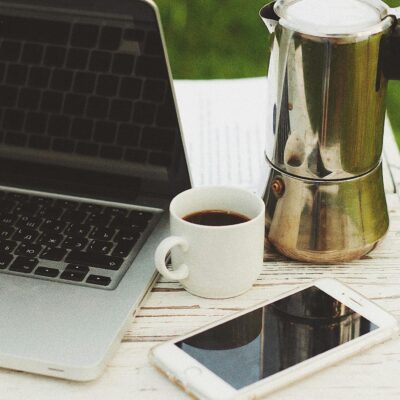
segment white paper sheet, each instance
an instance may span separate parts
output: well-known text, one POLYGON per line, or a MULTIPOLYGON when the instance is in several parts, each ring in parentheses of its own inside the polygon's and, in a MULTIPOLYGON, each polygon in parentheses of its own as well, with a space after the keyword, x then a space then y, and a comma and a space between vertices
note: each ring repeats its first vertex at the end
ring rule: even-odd
POLYGON ((186 146, 188 151, 190 168, 195 186, 212 185, 237 185, 261 194, 265 188, 268 170, 264 155, 266 124, 267 78, 249 78, 250 79, 193 81, 175 81, 175 87, 186 146))

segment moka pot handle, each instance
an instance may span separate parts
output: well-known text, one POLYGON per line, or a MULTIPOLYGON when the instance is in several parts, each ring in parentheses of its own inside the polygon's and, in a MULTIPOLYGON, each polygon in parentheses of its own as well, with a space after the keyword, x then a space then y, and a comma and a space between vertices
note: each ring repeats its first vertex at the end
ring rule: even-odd
POLYGON ((387 79, 396 80, 400 80, 400 7, 390 9, 390 14, 395 20, 390 36, 384 38, 381 47, 381 60, 382 70, 384 75, 387 79))

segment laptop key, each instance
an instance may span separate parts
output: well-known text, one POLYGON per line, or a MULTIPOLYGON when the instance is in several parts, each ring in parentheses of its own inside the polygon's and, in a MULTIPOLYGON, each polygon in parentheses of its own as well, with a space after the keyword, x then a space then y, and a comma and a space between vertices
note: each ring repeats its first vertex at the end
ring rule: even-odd
POLYGON ((51 247, 46 247, 42 252, 39 257, 43 259, 54 261, 60 261, 64 258, 67 253, 67 250, 61 248, 51 247))
POLYGON ((103 208, 104 207, 98 204, 86 203, 82 203, 79 208, 79 211, 88 212, 100 212, 103 208))
POLYGON ((125 230, 132 230, 136 232, 140 232, 144 230, 147 225, 147 221, 145 220, 141 220, 143 221, 133 219, 130 217, 126 217, 116 216, 112 222, 110 226, 116 228, 121 228, 125 230))
POLYGON ((23 88, 20 92, 18 103, 18 108, 22 108, 27 109, 34 110, 36 109, 40 99, 40 92, 35 89, 23 88))
POLYGON ((5 139, 5 144, 13 146, 24 147, 26 143, 28 138, 27 135, 21 133, 13 132, 7 132, 5 139))
POLYGON ((58 269, 46 267, 38 267, 35 271, 34 273, 37 275, 49 277, 57 277, 60 271, 58 269))
POLYGON ((118 270, 122 264, 124 260, 122 258, 118 257, 103 255, 95 253, 90 253, 73 250, 68 255, 65 261, 70 263, 83 264, 100 268, 108 269, 113 270, 118 270))
POLYGON ((82 223, 86 218, 87 217, 87 213, 83 211, 75 210, 67 210, 63 215, 61 219, 66 222, 72 222, 78 224, 82 223))
POLYGON ((107 72, 109 69, 111 62, 111 54, 107 52, 97 51, 93 51, 91 54, 90 58, 89 67, 90 71, 99 72, 107 72))
POLYGON ((0 239, 6 239, 12 236, 16 231, 17 230, 10 226, 1 226, 0 229, 0 239))
POLYGON ((143 94, 143 99, 147 101, 149 101, 162 102, 164 98, 164 95, 166 91, 166 86, 165 81, 161 80, 147 80, 144 87, 143 94))
POLYGON ((91 227, 87 224, 83 224, 71 223, 65 231, 65 234, 72 236, 76 236, 83 237, 89 232, 91 227))
POLYGON ((0 242, 0 253, 10 253, 14 250, 17 245, 17 243, 13 241, 9 240, 3 240, 1 241, 0 242))
POLYGON ((46 217, 48 218, 55 219, 59 218, 62 213, 64 212, 63 208, 43 205, 39 211, 38 214, 38 216, 46 217))
POLYGON ((12 239, 18 241, 22 241, 31 243, 35 241, 39 234, 36 230, 27 228, 19 228, 13 236, 12 239))
POLYGON ((137 75, 149 78, 154 78, 158 79, 162 78, 167 77, 167 69, 163 57, 158 57, 140 56, 137 62, 135 71, 137 75))
POLYGON ((79 282, 84 280, 85 274, 79 273, 74 272, 64 271, 60 276, 61 279, 74 281, 79 282))
POLYGON ((53 198, 49 197, 33 196, 30 200, 31 203, 36 204, 43 206, 49 206, 53 204, 54 200, 53 198))
POLYGON ((63 112, 67 114, 71 114, 74 115, 79 116, 83 115, 85 110, 86 104, 86 97, 83 95, 69 93, 65 96, 63 112))
POLYGON ((107 159, 115 160, 119 160, 122 158, 123 154, 123 150, 120 146, 106 145, 102 145, 101 148, 100 153, 100 157, 107 159))
POLYGON ((41 244, 48 246, 53 247, 57 246, 63 239, 64 238, 63 235, 57 233, 51 232, 44 232, 40 237, 38 240, 41 244))
POLYGON ((29 139, 29 147, 36 149, 48 149, 50 145, 50 139, 51 138, 37 135, 31 135, 29 139))
POLYGON ((2 27, 2 32, 4 36, 19 40, 27 40, 42 43, 42 42, 54 44, 61 44, 65 45, 67 43, 69 35, 70 25, 65 22, 47 19, 27 18, 16 16, 3 16, 2 27))
POLYGON ((111 280, 111 278, 103 276, 97 275, 89 275, 89 276, 86 281, 86 283, 94 284, 96 285, 107 286, 110 284, 111 280))
POLYGON ((88 243, 88 240, 84 238, 80 237, 81 238, 75 238, 71 236, 68 236, 64 241, 61 246, 62 247, 66 249, 70 249, 83 250, 88 243))
POLYGON ((5 253, 1 252, 3 253, 0 253, 0 269, 4 269, 7 268, 7 267, 13 259, 13 257, 11 254, 5 253))
POLYGON ((26 273, 31 273, 38 263, 38 259, 25 257, 20 256, 19 258, 18 256, 8 270, 12 271, 26 273))
POLYGON ((109 103, 109 99, 106 97, 95 96, 91 96, 88 100, 86 111, 86 115, 90 118, 96 118, 103 119, 108 113, 109 103))
POLYGON ((89 267, 84 265, 74 264, 68 264, 66 268, 65 267, 65 271, 69 272, 73 272, 82 274, 86 275, 89 271, 89 267))
POLYGON ((17 221, 18 217, 17 215, 9 213, 5 213, 7 214, 3 214, 0 218, 0 224, 4 226, 4 225, 11 226, 17 221))
POLYGON ((27 43, 24 44, 22 55, 22 63, 25 64, 38 64, 41 62, 43 51, 43 46, 39 44, 27 43))
POLYGON ((75 24, 73 28, 72 36, 71 41, 72 46, 77 47, 82 47, 91 48, 95 46, 96 44, 99 31, 99 27, 97 25, 87 24, 75 24))
POLYGON ((116 231, 115 229, 107 228, 103 228, 95 227, 91 232, 89 236, 90 238, 98 240, 102 240, 107 241, 111 240, 114 235, 115 235, 116 231))
POLYGON ((73 90, 78 93, 88 93, 88 94, 92 93, 95 87, 95 85, 96 75, 94 74, 83 72, 76 72, 74 82, 73 90))
POLYGON ((87 224, 93 225, 97 225, 106 226, 109 224, 111 217, 107 215, 105 215, 101 213, 95 212, 91 212, 93 213, 90 213, 88 218, 86 221, 87 224))
POLYGON ((101 96, 109 96, 109 97, 113 96, 117 93, 119 80, 118 77, 111 75, 100 75, 97 81, 96 94, 97 94, 101 96))
POLYGON ((69 210, 75 210, 79 204, 80 203, 69 200, 62 199, 58 199, 55 204, 56 206, 68 209, 69 210))
POLYGON ((123 242, 131 242, 135 243, 139 238, 140 236, 140 232, 133 230, 120 230, 116 237, 115 236, 114 241, 118 243, 123 242))
POLYGON ((40 227, 40 230, 43 231, 49 231, 57 233, 61 233, 65 228, 67 224, 65 222, 56 220, 54 219, 46 219, 42 224, 40 227))
POLYGON ((29 86, 31 86, 37 88, 46 88, 49 80, 50 74, 50 70, 49 68, 37 67, 32 67, 30 70, 29 78, 28 82, 29 86))
POLYGON ((100 37, 100 41, 99 48, 107 50, 114 51, 118 49, 120 44, 122 33, 122 29, 117 27, 106 26, 102 28, 102 29, 100 37))
POLYGON ((97 156, 98 151, 99 147, 98 145, 94 143, 84 142, 78 142, 77 146, 76 147, 76 153, 81 155, 85 155, 94 157, 97 156))
POLYGON ((112 71, 114 74, 121 75, 130 75, 134 66, 135 61, 135 57, 132 55, 120 53, 115 53, 113 59, 112 67, 112 71))
POLYGON ((15 255, 30 257, 35 257, 39 254, 42 249, 42 246, 36 244, 22 242, 14 252, 15 255))
POLYGON ((120 241, 112 253, 113 256, 122 257, 124 258, 128 256, 132 249, 135 244, 135 241, 120 241))
MULTIPOLYGON (((10 199, 2 199, 4 200, 0 200, 0 210, 4 213, 10 213, 11 211, 15 206, 15 201, 10 199)), ((1 92, 1 87, 0 90, 1 92)))
POLYGON ((33 216, 38 211, 39 207, 38 205, 29 203, 20 203, 14 208, 13 213, 18 214, 20 214, 28 216, 33 216))
POLYGON ((155 104, 142 102, 136 102, 135 107, 133 119, 135 123, 150 125, 152 124, 155 118, 156 110, 156 108, 155 104))
POLYGON ((112 249, 113 245, 113 243, 111 242, 102 241, 98 240, 92 240, 88 248, 89 253, 90 252, 102 254, 107 254, 112 249))
POLYGON ((46 49, 44 57, 44 64, 50 66, 59 67, 63 66, 64 62, 65 56, 66 51, 64 47, 54 46, 48 46, 46 49))
POLYGON ((5 40, 2 44, 0 48, 0 58, 1 60, 10 61, 16 61, 18 60, 21 48, 21 44, 17 42, 11 41, 7 41, 5 40))
POLYGON ((77 69, 85 69, 88 61, 89 55, 89 51, 84 49, 70 48, 67 54, 67 59, 66 64, 67 68, 74 70, 77 69))
POLYGON ((52 149, 55 151, 65 153, 72 153, 74 149, 75 144, 73 140, 57 138, 53 140, 53 142, 52 149))
POLYGON ((6 198, 14 201, 18 201, 21 202, 28 201, 30 197, 28 194, 17 192, 8 192, 6 198))
POLYGON ((152 218, 153 214, 149 212, 140 211, 136 210, 132 210, 129 216, 132 220, 137 221, 148 221, 152 218))
POLYGON ((124 77, 121 82, 119 94, 120 97, 129 99, 134 100, 139 99, 140 97, 142 85, 142 80, 140 79, 135 78, 131 77, 124 77))
POLYGON ((18 89, 14 87, 10 86, 0 85, 0 106, 3 107, 12 107, 15 105, 17 98, 18 89))
POLYGON ((18 221, 16 224, 17 227, 22 228, 26 228, 37 229, 40 225, 42 222, 42 218, 31 217, 27 215, 23 215, 18 221))
POLYGON ((111 207, 107 207, 102 214, 112 216, 120 215, 125 216, 128 214, 128 210, 123 208, 111 207))

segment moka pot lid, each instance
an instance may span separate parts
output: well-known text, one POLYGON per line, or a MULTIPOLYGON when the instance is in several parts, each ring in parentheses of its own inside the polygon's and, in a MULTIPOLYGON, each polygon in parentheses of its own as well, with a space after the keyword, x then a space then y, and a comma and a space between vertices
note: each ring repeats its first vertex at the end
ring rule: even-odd
POLYGON ((390 14, 390 8, 384 3, 379 0, 277 0, 274 6, 275 13, 281 18, 280 22, 285 26, 297 31, 318 36, 333 35, 352 35, 370 30, 373 33, 381 30, 379 26, 384 18, 390 14))

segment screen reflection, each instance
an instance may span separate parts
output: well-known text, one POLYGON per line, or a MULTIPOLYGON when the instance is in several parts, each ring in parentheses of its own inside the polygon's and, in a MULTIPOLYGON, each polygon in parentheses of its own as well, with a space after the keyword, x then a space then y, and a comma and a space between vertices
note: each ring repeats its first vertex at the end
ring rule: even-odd
POLYGON ((179 342, 176 345, 235 388, 239 389, 258 381, 363 335, 377 328, 374 324, 316 287, 311 287, 206 331, 179 342))

